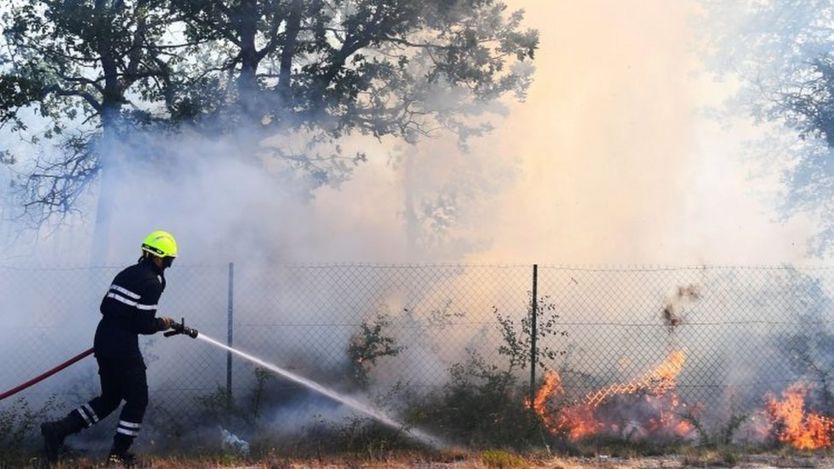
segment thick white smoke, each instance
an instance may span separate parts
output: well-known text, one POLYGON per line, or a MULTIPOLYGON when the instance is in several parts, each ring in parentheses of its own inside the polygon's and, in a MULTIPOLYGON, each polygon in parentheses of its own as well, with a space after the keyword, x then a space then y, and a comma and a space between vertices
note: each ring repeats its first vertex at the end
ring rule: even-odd
MULTIPOLYGON (((255 320, 259 315, 282 324, 303 324, 324 318, 335 324, 347 306, 295 278, 269 269, 272 264, 332 262, 402 263, 406 262, 563 263, 755 264, 806 261, 804 242, 813 226, 811 219, 778 224, 764 199, 778 189, 771 180, 749 180, 750 166, 741 160, 746 141, 761 132, 748 124, 726 130, 702 112, 704 106, 720 104, 733 85, 710 83, 691 47, 699 41, 689 24, 692 4, 650 1, 637 10, 622 2, 594 1, 577 4, 518 0, 511 5, 527 7, 530 24, 542 31, 542 49, 536 58, 539 69, 527 103, 510 105, 510 113, 492 135, 470 142, 470 152, 462 152, 450 138, 430 141, 415 147, 395 141, 351 136, 343 142, 346 154, 361 150, 369 156, 340 187, 315 186, 307 177, 270 158, 270 152, 243 130, 212 139, 187 131, 177 135, 135 134, 115 148, 111 190, 104 195, 113 204, 107 247, 91 245, 96 189, 85 202, 85 222, 34 236, 4 217, 1 233, 5 238, 0 263, 25 268, 103 264, 112 268, 76 274, 3 270, 0 294, 6 325, 0 348, 26 362, 2 382, 14 383, 90 345, 100 296, 117 269, 136 261, 139 241, 152 229, 170 229, 180 241, 181 255, 171 272, 160 313, 184 317, 218 339, 225 333, 227 262, 254 267, 238 280, 250 288, 236 291, 240 317, 250 321, 243 331, 264 333, 254 341, 241 334, 238 343, 265 350, 278 343, 278 360, 317 361, 317 378, 338 367, 338 357, 352 331, 347 327, 315 340, 334 345, 325 352, 287 344, 290 327, 274 332, 255 320), (285 302, 278 287, 304 289, 321 296, 319 308, 285 302), (250 304, 254 289, 276 293, 274 300, 250 304)), ((191 367, 196 345, 180 338, 169 341, 157 338, 152 346, 151 380, 161 388, 175 388, 183 367, 191 367)), ((638 319, 661 323, 660 309, 669 290, 660 287, 654 297, 622 296, 619 311, 602 311, 613 316, 651 309, 657 315, 638 319)), ((66 392, 67 386, 82 379, 89 389, 94 370, 90 363, 45 384, 45 392, 66 392)), ((224 383, 225 355, 219 352, 198 366, 210 382, 224 383)), ((479 309, 512 291, 523 300, 527 283, 486 291, 474 303, 479 309)), ((604 287, 559 283, 573 299, 605 293, 604 287)), ((395 313, 406 303, 393 288, 380 303, 395 313)), ((427 347, 404 352, 403 360, 438 358, 427 347)), ((592 358, 612 362, 610 349, 587 351, 592 358)), ((299 146, 294 137, 272 139, 268 145, 299 146)), ((628 343, 652 358, 665 352, 647 349, 639 342, 628 343)), ((3 200, 4 216, 14 217, 13 199, 3 200)), ((251 380, 251 370, 240 366, 237 377, 251 380)), ((90 395, 65 396, 65 402, 81 402, 90 395)), ((383 363, 379 369, 395 372, 402 366, 383 363)), ((705 305, 717 300, 710 284, 705 305)), ((316 414, 291 409, 281 416, 316 414)), ((586 308, 573 311, 574 315, 596 313, 586 308)), ((586 320, 565 313, 565 320, 586 320)))

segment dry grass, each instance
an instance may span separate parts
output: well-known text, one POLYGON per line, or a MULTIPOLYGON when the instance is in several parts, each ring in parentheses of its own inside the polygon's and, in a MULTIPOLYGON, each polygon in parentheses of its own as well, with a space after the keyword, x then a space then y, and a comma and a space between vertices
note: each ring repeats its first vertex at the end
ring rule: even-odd
MULTIPOLYGON (((331 468, 358 469, 399 469, 404 468, 449 469, 465 468, 482 469, 542 468, 555 469, 664 469, 698 467, 705 468, 734 467, 752 469, 817 467, 828 468, 834 467, 834 457, 829 453, 775 453, 751 454, 739 453, 730 448, 707 449, 703 448, 692 448, 675 455, 645 457, 615 456, 601 454, 591 457, 563 457, 543 455, 522 455, 502 450, 472 451, 456 450, 433 454, 414 452, 393 452, 383 458, 371 458, 367 456, 347 455, 305 459, 289 458, 275 454, 249 460, 228 456, 194 457, 151 457, 146 459, 147 467, 157 469, 213 469, 217 468, 244 469, 327 469, 331 468)), ((96 469, 106 467, 101 460, 85 457, 67 461, 53 467, 57 469, 96 469)), ((29 464, 0 467, 41 467, 34 458, 29 464)))

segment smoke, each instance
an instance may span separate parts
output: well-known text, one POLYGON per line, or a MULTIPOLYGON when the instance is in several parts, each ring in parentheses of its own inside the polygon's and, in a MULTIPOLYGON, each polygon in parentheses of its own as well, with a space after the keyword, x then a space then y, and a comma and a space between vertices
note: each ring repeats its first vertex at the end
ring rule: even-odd
POLYGON ((643 2, 638 10, 626 3, 597 0, 577 5, 554 2, 516 1, 512 5, 525 8, 532 26, 541 29, 541 51, 537 57, 538 74, 525 103, 510 105, 511 116, 487 142, 490 147, 519 157, 519 178, 500 199, 488 230, 491 245, 469 257, 478 262, 518 261, 605 264, 717 265, 808 262, 805 245, 814 228, 813 221, 800 217, 784 224, 776 220, 774 197, 780 188, 775 178, 752 178, 756 166, 746 159, 749 140, 768 132, 743 119, 730 128, 705 111, 719 107, 737 88, 732 82, 716 82, 704 67, 700 52, 705 33, 694 25, 701 6, 696 2, 643 2))
MULTIPOLYGON (((300 135, 283 136, 267 142, 253 142, 245 129, 214 139, 186 130, 175 135, 136 133, 113 149, 112 188, 106 195, 112 208, 107 247, 91 245, 94 195, 87 202, 85 223, 61 228, 47 236, 19 236, 15 225, 4 218, 4 262, 24 269, 3 271, 2 302, 9 328, 3 328, 2 352, 27 365, 4 371, 3 381, 16 383, 91 344, 100 296, 117 270, 138 258, 138 242, 152 229, 167 229, 176 235, 182 251, 170 274, 161 314, 184 317, 214 337, 225 336, 227 263, 238 264, 237 315, 242 324, 238 337, 249 352, 268 351, 324 380, 343 370, 340 352, 354 330, 339 327, 314 340, 331 347, 312 347, 301 328, 304 324, 344 322, 346 312, 373 315, 379 310, 357 311, 329 288, 329 281, 269 267, 275 264, 334 262, 391 263, 419 262, 625 264, 759 264, 808 261, 803 245, 814 223, 800 218, 784 224, 774 222, 766 199, 776 188, 772 180, 750 179, 742 143, 761 132, 751 126, 725 129, 702 111, 731 95, 732 85, 710 82, 694 50, 699 40, 689 21, 697 10, 692 3, 649 1, 636 10, 629 3, 601 0, 577 3, 515 0, 509 6, 527 8, 527 21, 543 33, 537 75, 525 103, 512 104, 491 135, 471 140, 465 153, 453 138, 441 137, 414 146, 398 141, 354 136, 343 139, 344 153, 365 152, 368 160, 352 167, 352 176, 337 186, 322 185, 273 156, 269 146, 301 147, 300 135), (114 267, 74 276, 61 269, 45 273, 27 268, 88 264, 89 260, 114 267), (274 293, 268 302, 256 302, 246 294, 253 291, 274 293), (263 317, 285 329, 264 328, 263 317), (314 301, 294 301, 308 294, 314 301)), ((689 333, 679 307, 694 305, 686 319, 697 319, 698 308, 722 309, 719 281, 703 286, 704 302, 674 297, 674 287, 702 279, 684 278, 649 294, 623 294, 615 311, 608 305, 571 304, 560 311, 565 320, 622 320, 622 314, 651 310, 651 321, 677 329, 677 340, 687 344, 689 333), (663 305, 674 304, 664 324, 663 305)), ((179 381, 189 367, 197 366, 208 383, 224 385, 225 355, 219 353, 195 366, 186 358, 195 355, 193 342, 155 339, 149 342, 151 379, 157 398, 176 400, 179 381)), ((641 365, 664 355, 667 350, 647 350, 647 344, 663 343, 668 331, 659 328, 641 336, 609 332, 617 341, 604 350, 579 350, 590 363, 608 363, 637 349, 617 376, 634 375, 641 365)), ((428 372, 458 357, 438 351, 437 343, 424 343, 404 351, 400 362, 380 364, 381 378, 389 385, 420 363, 429 363, 422 378, 435 385, 444 378, 428 372)), ((410 291, 367 278, 382 294, 362 290, 350 299, 395 313, 423 294, 429 306, 444 300, 444 292, 431 292, 431 280, 410 291)), ((486 311, 503 297, 505 304, 523 304, 526 285, 505 285, 453 304, 452 312, 486 311)), ((77 403, 93 396, 95 367, 88 363, 45 384, 44 393, 63 392, 80 382, 77 403)), ((577 284, 561 278, 548 293, 578 300, 606 290, 581 278, 577 284)), ((300 422, 318 413, 319 406, 306 402, 268 410, 276 421, 300 422)), ((728 376, 743 383, 755 378, 750 348, 742 358, 730 356, 728 376)), ((447 341, 459 351, 481 337, 467 330, 447 341)), ((251 369, 239 368, 235 385, 245 389, 252 384, 251 369)), ((706 360, 696 352, 687 361, 693 375, 706 360)), ((639 281, 622 277, 611 283, 626 291, 639 281)), ((732 334, 722 338, 727 351, 735 345, 732 334)), ((764 331, 750 340, 768 343, 764 331)), ((473 280, 462 276, 455 279, 457 286, 473 280)), ((8 199, 3 203, 4 215, 12 210, 8 199)), ((602 365, 593 372, 611 372, 602 365)), ((527 312, 516 306, 514 316, 527 312)))
MULTIPOLYGON (((155 175, 153 164, 137 177, 134 154, 143 143, 139 137, 123 151, 127 167, 117 185, 120 210, 112 222, 107 255, 89 249, 90 225, 73 237, 63 232, 24 251, 52 263, 56 257, 66 257, 66 250, 52 247, 73 245, 81 263, 93 252, 101 262, 119 263, 152 223, 168 226, 183 238, 184 261, 203 263, 207 257, 231 257, 241 243, 228 243, 242 234, 227 228, 245 226, 246 254, 274 261, 454 262, 464 257, 473 262, 552 262, 620 264, 755 264, 809 261, 804 250, 815 220, 800 217, 780 224, 772 204, 779 184, 772 178, 749 178, 754 167, 744 159, 747 141, 765 131, 744 122, 727 129, 703 110, 719 105, 737 89, 733 83, 714 82, 701 61, 704 31, 692 25, 701 8, 696 2, 648 2, 637 12, 618 2, 596 0, 579 6, 516 0, 509 7, 527 9, 526 21, 541 31, 542 45, 537 57, 537 74, 524 103, 509 103, 507 118, 495 120, 496 131, 486 137, 469 140, 470 152, 464 153, 448 138, 433 139, 415 147, 392 140, 352 137, 340 144, 367 153, 367 162, 353 168, 352 177, 337 187, 317 186, 284 168, 269 176, 262 171, 264 163, 274 171, 283 165, 254 157, 263 150, 246 143, 246 131, 237 138, 206 141, 198 136, 179 136, 157 155, 166 167, 155 175)), ((163 146, 155 134, 146 137, 155 149, 163 146)), ((276 145, 295 145, 292 137, 279 139, 276 145)))
MULTIPOLYGON (((214 337, 226 337, 229 263, 234 263, 236 344, 326 384, 349 388, 346 347, 360 320, 381 312, 397 313, 441 279, 417 279, 405 290, 396 279, 377 278, 372 271, 351 276, 367 289, 350 283, 335 286, 332 278, 293 270, 292 264, 340 261, 370 263, 458 259, 479 244, 473 228, 487 204, 513 176, 500 156, 465 154, 450 136, 416 149, 398 142, 348 136, 339 143, 345 155, 362 150, 369 160, 355 167, 353 177, 339 185, 322 186, 308 175, 274 156, 274 147, 305 147, 296 134, 263 141, 253 140, 246 128, 215 139, 187 129, 175 134, 136 132, 102 149, 107 155, 105 203, 111 207, 105 245, 91 245, 96 197, 85 199, 86 223, 64 226, 48 235, 14 232, 5 255, 3 311, 13 311, 0 352, 21 366, 4 370, 2 382, 19 383, 92 345, 101 297, 115 273, 139 258, 138 244, 150 230, 164 229, 176 234, 180 248, 178 260, 166 274, 169 286, 161 301, 160 315, 186 317, 189 324, 214 337), (66 267, 91 263, 107 268, 66 267)), ((167 339, 156 336, 141 339, 153 395, 146 430, 158 438, 173 424, 166 418, 183 410, 200 413, 216 411, 217 402, 203 400, 226 384, 226 355, 181 338, 167 339)), ((305 391, 278 382, 267 387, 260 414, 283 426, 286 416, 339 418, 343 411, 305 391)), ((62 413, 98 394, 94 361, 88 360, 27 392, 27 399, 39 406, 52 394, 59 394, 62 413)), ((252 365, 235 363, 234 386, 238 403, 247 408, 256 379, 252 365)), ((405 355, 409 361, 421 361, 432 374, 450 362, 428 346, 416 346, 405 355)), ((386 371, 385 386, 406 375, 438 383, 443 377, 397 370, 386 371)), ((83 437, 97 448, 106 439, 106 423, 83 437)), ((194 434, 217 436, 216 421, 194 434)))

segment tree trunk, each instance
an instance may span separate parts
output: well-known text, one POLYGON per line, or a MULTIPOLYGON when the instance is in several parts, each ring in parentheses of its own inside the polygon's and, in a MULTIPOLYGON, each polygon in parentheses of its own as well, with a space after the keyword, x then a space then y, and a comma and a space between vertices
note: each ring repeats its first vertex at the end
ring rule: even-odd
POLYGON ((280 60, 280 66, 278 88, 278 93, 282 100, 282 106, 292 106, 291 99, 291 77, 293 58, 295 54, 297 39, 300 29, 300 24, 303 6, 302 0, 295 0, 291 5, 291 10, 286 24, 285 39, 281 53, 280 60))
POLYGON ((244 116, 257 119, 258 115, 258 95, 257 70, 259 63, 255 40, 257 30, 258 10, 256 0, 244 0, 239 7, 238 30, 240 41, 241 70, 238 80, 239 103, 244 116))
POLYGON ((102 116, 102 134, 94 150, 98 154, 99 162, 99 178, 100 182, 90 257, 90 265, 100 265, 108 263, 111 258, 110 248, 111 224, 112 209, 114 205, 116 181, 116 159, 119 154, 121 117, 120 116, 120 105, 111 103, 103 107, 102 116))
POLYGON ((124 101, 123 90, 116 61, 113 52, 110 4, 102 0, 95 0, 95 10, 97 29, 96 48, 102 68, 104 79, 104 85, 100 115, 102 134, 94 150, 98 155, 99 160, 100 182, 95 222, 90 253, 90 265, 104 265, 110 260, 110 223, 114 197, 113 188, 115 183, 113 171, 114 159, 118 152, 117 147, 120 139, 121 115, 121 106, 124 101))

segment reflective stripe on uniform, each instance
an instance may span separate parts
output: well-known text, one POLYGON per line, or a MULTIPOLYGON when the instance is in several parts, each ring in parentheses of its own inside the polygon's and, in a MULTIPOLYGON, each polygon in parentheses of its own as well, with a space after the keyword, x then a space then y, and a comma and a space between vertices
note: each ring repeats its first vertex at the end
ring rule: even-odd
POLYGON ((139 435, 139 430, 142 424, 120 420, 118 425, 117 432, 126 435, 135 437, 139 435))
POLYGON ((93 425, 99 421, 99 420, 98 416, 89 404, 83 404, 82 408, 92 420, 93 425))
POLYGON ((157 309, 157 305, 147 305, 141 304, 137 302, 124 297, 114 292, 111 292, 106 295, 107 298, 111 298, 123 303, 141 310, 153 310, 157 309))
POLYGON ((138 436, 139 432, 123 428, 123 427, 119 426, 116 432, 119 433, 130 436, 134 437, 138 436))
POLYGON ((83 406, 76 409, 76 412, 83 418, 87 425, 87 427, 92 426, 93 423, 83 407, 83 406))
POLYGON ((133 298, 131 299, 137 300, 141 298, 141 295, 135 293, 127 289, 117 285, 113 284, 110 287, 110 289, 123 294, 128 297, 133 298))

